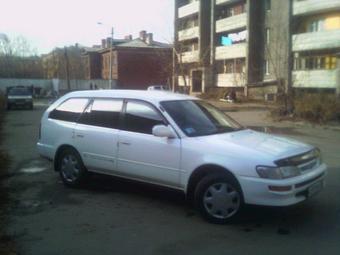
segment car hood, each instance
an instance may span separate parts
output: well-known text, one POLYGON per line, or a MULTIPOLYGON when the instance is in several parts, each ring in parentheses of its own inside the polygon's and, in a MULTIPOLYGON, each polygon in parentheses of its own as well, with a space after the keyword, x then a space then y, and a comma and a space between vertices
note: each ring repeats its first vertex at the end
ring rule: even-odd
POLYGON ((239 152, 241 152, 243 148, 245 152, 250 150, 253 152, 252 156, 264 156, 270 158, 274 160, 281 159, 303 153, 313 149, 313 146, 291 139, 255 131, 248 129, 245 130, 243 130, 230 133, 220 134, 209 136, 201 137, 203 143, 208 144, 217 144, 221 147, 235 149, 239 152))

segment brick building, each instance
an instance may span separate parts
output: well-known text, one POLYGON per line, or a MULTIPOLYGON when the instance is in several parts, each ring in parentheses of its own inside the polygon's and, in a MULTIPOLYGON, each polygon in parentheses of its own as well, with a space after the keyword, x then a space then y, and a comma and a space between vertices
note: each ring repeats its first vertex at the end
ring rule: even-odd
POLYGON ((158 84, 171 85, 172 69, 172 46, 167 44, 154 41, 152 33, 146 33, 146 31, 141 31, 139 37, 133 40, 132 35, 120 40, 114 38, 113 42, 110 38, 102 41, 101 49, 89 49, 84 51, 83 56, 83 63, 85 64, 86 76, 87 79, 99 79, 110 80, 110 56, 111 50, 110 46, 112 42, 112 77, 113 83, 112 87, 124 89, 145 89, 151 85, 158 84))

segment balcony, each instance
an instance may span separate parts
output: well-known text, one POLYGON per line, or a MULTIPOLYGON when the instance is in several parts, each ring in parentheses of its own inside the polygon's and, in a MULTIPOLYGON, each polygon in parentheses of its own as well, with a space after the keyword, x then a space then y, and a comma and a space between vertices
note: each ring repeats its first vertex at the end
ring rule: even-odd
POLYGON ((189 52, 183 52, 181 57, 181 62, 184 63, 191 63, 198 62, 199 60, 199 51, 191 51, 189 52))
POLYGON ((246 27, 247 25, 247 13, 242 13, 244 14, 241 14, 233 16, 223 19, 216 21, 216 33, 233 30, 240 28, 246 27))
POLYGON ((199 37, 199 28, 197 27, 193 27, 195 28, 191 28, 179 31, 178 34, 178 40, 181 41, 197 38, 199 37))
POLYGON ((337 70, 305 70, 303 71, 294 71, 292 72, 293 78, 292 76, 293 82, 293 87, 300 88, 336 88, 337 82, 337 70))
POLYGON ((293 15, 307 15, 330 11, 340 10, 340 1, 338 0, 306 0, 304 1, 294 1, 293 8, 293 15))
POLYGON ((216 0, 216 5, 220 5, 225 4, 234 3, 239 1, 241 0, 216 0))
POLYGON ((246 82, 245 76, 244 74, 236 73, 227 73, 225 74, 217 74, 216 77, 216 83, 217 87, 241 87, 245 86, 246 82))
POLYGON ((237 44, 229 46, 222 46, 216 47, 215 55, 215 59, 218 60, 231 59, 240 58, 244 58, 246 57, 247 47, 247 43, 239 43, 241 44, 237 44))
POLYGON ((199 8, 200 4, 199 1, 196 1, 181 7, 178 10, 178 18, 182 18, 196 13, 199 12, 199 8))
POLYGON ((319 50, 336 48, 340 48, 340 30, 331 30, 327 31, 313 32, 293 35, 292 43, 293 45, 293 51, 298 51, 319 50))

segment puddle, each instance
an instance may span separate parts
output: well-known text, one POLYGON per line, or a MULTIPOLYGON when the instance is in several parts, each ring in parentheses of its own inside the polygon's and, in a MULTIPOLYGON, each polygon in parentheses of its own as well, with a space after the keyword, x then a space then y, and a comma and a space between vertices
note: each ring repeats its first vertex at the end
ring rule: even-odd
POLYGON ((48 169, 44 167, 27 167, 29 168, 24 168, 20 170, 20 172, 33 174, 35 173, 39 173, 44 171, 48 169))

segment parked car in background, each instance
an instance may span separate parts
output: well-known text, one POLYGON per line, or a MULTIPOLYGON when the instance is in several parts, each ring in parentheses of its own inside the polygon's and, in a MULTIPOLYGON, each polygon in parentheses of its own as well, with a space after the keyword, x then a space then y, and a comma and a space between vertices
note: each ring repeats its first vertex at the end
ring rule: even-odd
POLYGON ((153 86, 149 86, 147 89, 147 90, 152 91, 152 90, 165 91, 170 91, 169 87, 165 85, 151 85, 153 86))
POLYGON ((9 110, 14 107, 25 107, 31 109, 33 109, 33 92, 31 87, 19 86, 15 86, 17 87, 8 87, 6 92, 6 98, 7 110, 9 110))
POLYGON ((70 187, 80 186, 88 172, 95 172, 164 186, 183 191, 194 203, 204 218, 213 223, 226 223, 236 218, 246 204, 273 206, 290 206, 301 202, 322 191, 327 167, 322 161, 319 149, 297 141, 255 131, 245 128, 210 104, 194 97, 166 92, 154 91, 104 90, 100 91, 90 91, 72 92, 60 98, 47 109, 42 118, 39 139, 37 146, 41 155, 54 161, 54 169, 60 173, 62 181, 70 187))

